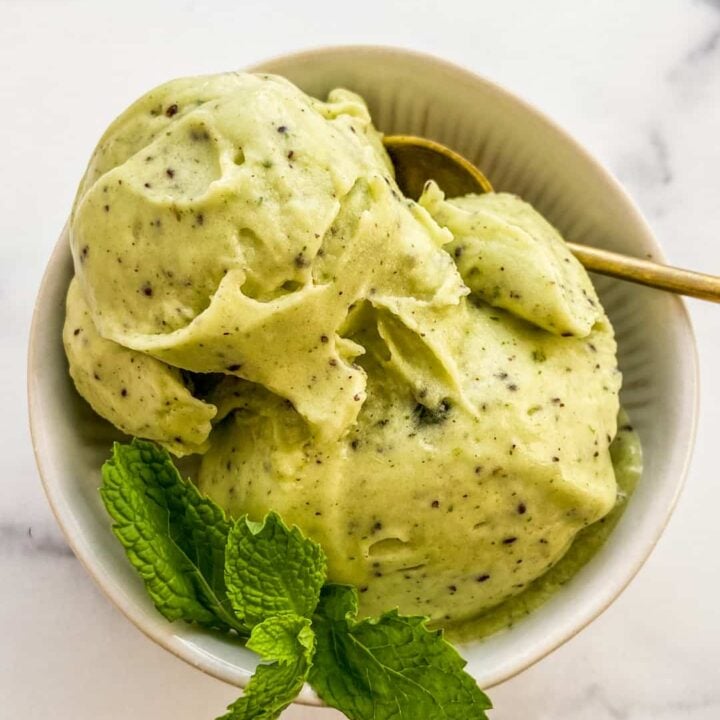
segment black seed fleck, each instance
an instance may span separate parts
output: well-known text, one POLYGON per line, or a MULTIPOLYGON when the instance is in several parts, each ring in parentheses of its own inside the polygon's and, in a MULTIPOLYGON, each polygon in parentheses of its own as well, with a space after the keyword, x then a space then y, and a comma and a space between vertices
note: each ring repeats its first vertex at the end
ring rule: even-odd
POLYGON ((440 402, 437 407, 431 408, 423 404, 419 403, 415 405, 413 412, 416 422, 420 425, 435 425, 444 422, 447 418, 452 406, 451 401, 446 398, 440 402))

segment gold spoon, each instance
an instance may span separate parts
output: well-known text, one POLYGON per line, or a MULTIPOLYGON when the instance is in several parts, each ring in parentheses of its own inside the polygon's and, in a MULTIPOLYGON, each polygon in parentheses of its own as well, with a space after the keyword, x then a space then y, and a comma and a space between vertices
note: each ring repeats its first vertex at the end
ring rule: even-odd
MULTIPOLYGON (((493 192, 493 187, 481 171, 463 156, 438 142, 415 136, 396 135, 384 137, 384 145, 394 165, 398 185, 407 196, 415 199, 419 197, 427 180, 434 179, 449 197, 472 193, 493 192)), ((568 242, 568 247, 586 269, 598 273, 660 289, 720 303, 720 277, 677 268, 600 249, 568 242)))

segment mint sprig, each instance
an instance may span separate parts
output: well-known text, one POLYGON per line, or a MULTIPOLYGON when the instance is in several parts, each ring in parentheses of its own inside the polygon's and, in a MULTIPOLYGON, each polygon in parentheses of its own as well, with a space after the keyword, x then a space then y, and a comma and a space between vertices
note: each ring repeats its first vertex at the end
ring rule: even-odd
POLYGON ((441 630, 427 630, 427 618, 401 615, 394 609, 376 618, 357 621, 358 601, 355 587, 328 584, 323 590, 313 623, 317 637, 317 647, 309 681, 324 701, 341 711, 352 720, 390 720, 402 717, 441 720, 480 720, 486 718, 485 710, 491 708, 491 702, 464 670, 465 662, 453 647, 443 639, 441 630))
POLYGON ((234 633, 263 660, 242 695, 219 720, 274 720, 296 697, 307 679, 324 701, 354 720, 388 720, 405 717, 415 720, 485 720, 490 701, 464 670, 465 662, 439 632, 426 628, 427 618, 402 616, 394 609, 377 618, 358 620, 358 597, 353 587, 325 583, 327 560, 320 546, 304 536, 297 527, 288 528, 277 514, 269 513, 261 523, 242 517, 232 523, 212 500, 202 495, 190 480, 183 480, 166 451, 153 444, 135 439, 130 445, 115 444, 112 456, 103 467, 102 499, 114 522, 113 529, 133 566, 137 569, 157 609, 169 620, 183 620, 234 633))

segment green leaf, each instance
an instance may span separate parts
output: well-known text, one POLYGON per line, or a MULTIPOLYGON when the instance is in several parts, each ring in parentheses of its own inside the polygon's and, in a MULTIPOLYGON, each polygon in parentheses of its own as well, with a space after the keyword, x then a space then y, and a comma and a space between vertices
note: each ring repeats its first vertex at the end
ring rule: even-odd
POLYGON ((231 529, 226 553, 225 580, 229 599, 236 614, 247 626, 251 627, 273 616, 289 613, 310 618, 317 604, 320 591, 326 576, 326 557, 318 544, 304 537, 297 527, 289 529, 277 514, 270 512, 261 524, 240 518, 231 529))
POLYGON ((451 645, 443 639, 441 631, 429 631, 426 626, 427 618, 401 616, 394 610, 375 618, 356 622, 357 594, 353 587, 328 584, 323 590, 313 622, 317 640, 317 648, 309 678, 311 684, 325 702, 346 714, 350 720, 397 720, 404 717, 413 720, 487 720, 485 710, 492 707, 489 699, 464 670, 465 662, 451 645))
POLYGON ((306 680, 314 652, 315 642, 309 619, 288 614, 267 619, 253 628, 247 647, 260 655, 263 660, 273 664, 260 664, 248 685, 243 696, 228 707, 229 712, 217 720, 274 720, 294 700, 306 680))
POLYGON ((114 521, 113 531, 125 548, 128 558, 141 576, 156 607, 171 622, 179 619, 225 630, 232 628, 247 636, 247 629, 233 615, 227 596, 224 579, 225 549, 230 526, 222 510, 209 499, 203 496, 189 480, 183 480, 166 451, 152 443, 135 439, 129 444, 114 444, 112 457, 103 466, 101 496, 108 512, 114 521))

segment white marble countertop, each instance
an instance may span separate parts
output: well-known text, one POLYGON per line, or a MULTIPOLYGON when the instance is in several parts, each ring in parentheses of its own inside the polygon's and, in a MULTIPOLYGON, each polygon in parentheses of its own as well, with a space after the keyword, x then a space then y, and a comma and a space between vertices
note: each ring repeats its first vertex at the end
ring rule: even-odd
MULTIPOLYGON (((475 0, 358 3, 176 0, 166 3, 126 0, 116 3, 4 0, 0 4, 0 81, 2 210, 0 214, 1 392, 5 409, 0 418, 2 443, 0 495, 0 715, 6 718, 211 720, 236 696, 235 690, 189 667, 146 639, 108 603, 68 550, 46 504, 34 464, 26 423, 25 352, 32 305, 43 267, 68 212, 74 191, 94 142, 110 119, 141 92, 168 77, 236 68, 280 52, 314 45, 368 42, 398 45, 433 52, 488 76, 542 108, 583 143, 619 177, 640 204, 672 262, 720 274, 720 1, 634 0, 624 3, 567 0, 486 2, 475 0)), ((697 333, 702 377, 702 403, 697 447, 684 496, 654 555, 624 595, 593 625, 541 663, 490 693, 496 706, 492 720, 662 720, 716 720, 720 715, 720 583, 717 460, 713 455, 720 419, 720 307, 693 301, 689 305, 697 333)), ((292 707, 284 719, 338 718, 330 711, 292 707)))

